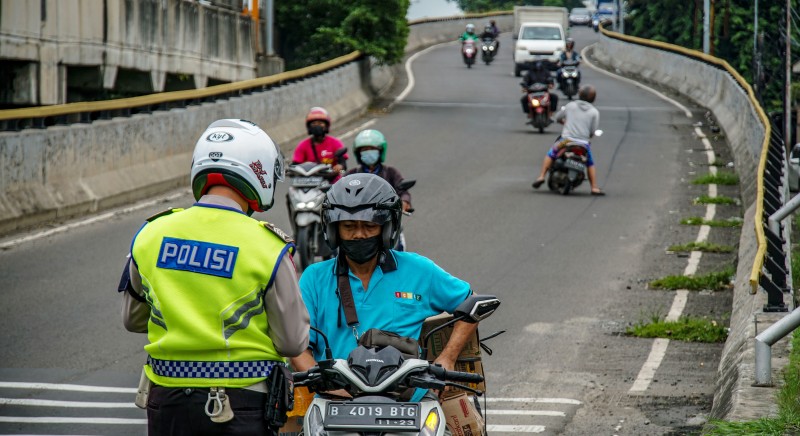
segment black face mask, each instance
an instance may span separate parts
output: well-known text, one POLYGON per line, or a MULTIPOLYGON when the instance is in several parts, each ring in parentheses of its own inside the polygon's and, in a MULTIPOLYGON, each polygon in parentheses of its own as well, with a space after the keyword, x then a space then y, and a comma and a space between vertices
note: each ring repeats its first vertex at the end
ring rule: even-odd
POLYGON ((309 127, 309 133, 315 137, 320 138, 325 136, 325 127, 317 125, 315 125, 309 127))
POLYGON ((369 261, 377 255, 380 249, 382 240, 381 235, 365 239, 345 240, 341 240, 341 247, 346 257, 359 264, 365 263, 369 261))

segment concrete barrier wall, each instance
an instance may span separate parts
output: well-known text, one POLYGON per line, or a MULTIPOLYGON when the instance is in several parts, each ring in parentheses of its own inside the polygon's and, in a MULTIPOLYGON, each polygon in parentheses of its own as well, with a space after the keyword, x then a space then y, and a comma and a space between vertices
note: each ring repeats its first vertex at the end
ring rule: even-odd
MULTIPOLYGON (((195 140, 206 126, 216 119, 234 117, 249 119, 265 129, 287 154, 293 149, 295 140, 305 134, 304 116, 311 106, 324 106, 338 125, 363 114, 373 97, 392 86, 393 68, 378 65, 371 58, 345 65, 317 76, 246 96, 185 108, 90 123, 0 133, 0 235, 45 222, 92 212, 138 200, 172 188, 188 185, 189 164, 195 140)), ((450 19, 433 23, 422 23, 411 26, 409 39, 414 50, 440 41, 455 40, 468 19, 450 19)), ((510 27, 510 17, 496 17, 499 25, 510 27)))
MULTIPOLYGON (((629 76, 662 85, 688 97, 698 104, 711 110, 722 128, 734 155, 745 213, 740 241, 729 333, 719 365, 711 418, 743 421, 775 414, 775 388, 751 387, 754 380, 754 340, 757 330, 761 331, 784 314, 764 314, 761 309, 766 302, 766 294, 762 291, 755 295, 750 294, 749 278, 757 249, 754 220, 758 163, 766 130, 757 115, 746 93, 726 71, 699 61, 669 52, 603 37, 594 49, 594 55, 600 62, 629 76)), ((773 380, 779 380, 779 373, 785 362, 786 338, 773 347, 773 380)))
POLYGON ((457 40, 465 30, 466 24, 473 23, 476 28, 476 33, 480 34, 489 20, 494 19, 501 32, 507 32, 511 30, 513 26, 513 16, 509 14, 489 17, 475 18, 467 18, 459 17, 445 18, 434 21, 419 23, 412 26, 408 38, 407 44, 405 49, 406 53, 410 53, 431 45, 438 43, 457 40))

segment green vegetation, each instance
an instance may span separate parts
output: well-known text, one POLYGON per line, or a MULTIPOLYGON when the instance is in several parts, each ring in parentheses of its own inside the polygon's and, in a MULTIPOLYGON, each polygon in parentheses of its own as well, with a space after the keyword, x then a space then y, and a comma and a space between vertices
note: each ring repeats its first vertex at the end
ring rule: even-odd
POLYGON ((740 182, 737 174, 730 172, 718 172, 717 174, 713 174, 709 173, 699 177, 695 179, 692 183, 696 185, 706 184, 729 185, 736 185, 740 182))
POLYGON ((294 69, 318 63, 358 50, 367 55, 373 56, 381 62, 389 64, 397 63, 403 58, 408 32, 406 16, 410 0, 295 0, 275 3, 276 24, 281 55, 286 59, 287 69, 294 69))
POLYGON ((714 320, 710 320, 705 318, 691 317, 681 317, 676 321, 664 321, 657 317, 648 322, 640 322, 626 330, 627 335, 645 338, 664 338, 683 341, 694 342, 704 342, 708 343, 721 342, 726 341, 728 329, 714 320))
MULTIPOLYGON (((629 12, 626 24, 626 33, 640 37, 669 43, 701 51, 703 46, 703 2, 679 0, 628 0, 629 12)), ((754 27, 754 9, 756 2, 749 0, 727 0, 713 2, 710 49, 712 55, 723 58, 748 81, 752 83, 754 76, 754 27)), ((760 45, 759 50, 763 73, 762 84, 758 87, 765 103, 764 111, 781 110, 781 99, 783 83, 781 67, 783 58, 781 33, 785 27, 779 24, 785 21, 785 1, 770 2, 760 1, 758 5, 758 25, 760 45)), ((800 0, 790 0, 791 7, 796 13, 800 0)), ((793 39, 798 40, 798 28, 792 24, 793 39)))
POLYGON ((680 223, 684 225, 707 225, 711 227, 738 227, 742 226, 742 219, 737 217, 731 218, 724 220, 707 220, 701 217, 689 217, 681 220, 680 223))
POLYGON ((704 275, 694 276, 688 276, 678 275, 668 276, 649 282, 650 288, 657 289, 675 290, 679 289, 696 290, 706 290, 719 291, 729 289, 731 285, 731 279, 735 273, 733 266, 729 266, 722 271, 709 273, 704 275))
POLYGON ((724 196, 711 197, 707 195, 703 195, 693 200, 693 204, 708 204, 731 205, 736 205, 736 200, 730 197, 724 196))
POLYGON ((721 245, 704 242, 693 242, 688 244, 678 245, 673 245, 668 248, 669 251, 678 252, 685 252, 698 251, 712 253, 729 253, 733 252, 733 247, 725 245, 721 245))

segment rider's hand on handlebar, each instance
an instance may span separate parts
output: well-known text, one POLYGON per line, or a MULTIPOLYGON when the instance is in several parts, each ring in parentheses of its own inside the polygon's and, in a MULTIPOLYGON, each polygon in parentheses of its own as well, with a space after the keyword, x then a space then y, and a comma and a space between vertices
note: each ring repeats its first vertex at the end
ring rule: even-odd
POLYGON ((332 169, 336 172, 341 172, 345 169, 344 168, 341 164, 335 164, 332 169))
POLYGON ((403 200, 402 203, 402 208, 403 212, 408 212, 411 208, 411 204, 407 201, 403 200))

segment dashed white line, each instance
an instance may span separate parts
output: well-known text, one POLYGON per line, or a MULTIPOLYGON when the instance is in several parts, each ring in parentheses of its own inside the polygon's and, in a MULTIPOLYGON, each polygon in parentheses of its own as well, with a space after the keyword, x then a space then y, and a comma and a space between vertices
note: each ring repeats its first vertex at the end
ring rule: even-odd
POLYGON ((486 415, 508 415, 531 416, 546 416, 565 417, 567 413, 559 411, 528 410, 502 410, 488 409, 484 411, 486 415))
POLYGON ((666 317, 664 321, 670 322, 674 322, 678 320, 686 305, 688 298, 688 290, 678 290, 672 304, 670 311, 666 317))
POLYGON ((131 401, 129 402, 91 402, 69 401, 42 400, 32 399, 4 398, 0 398, 0 405, 23 406, 52 407, 83 408, 134 408, 138 407, 131 401))
POLYGON ((0 422, 8 423, 61 424, 97 424, 130 425, 147 425, 147 419, 134 419, 112 418, 90 417, 81 418, 59 417, 22 417, 0 416, 0 422))
POLYGON ((537 425, 487 425, 487 432, 504 432, 527 433, 541 433, 545 431, 545 426, 537 425))
POLYGON ((121 393, 137 393, 137 388, 125 388, 109 387, 85 385, 64 384, 44 383, 8 382, 0 382, 0 389, 12 388, 27 389, 58 390, 88 392, 121 393))
POLYGON ((655 373, 664 357, 669 341, 668 339, 663 339, 659 338, 654 340, 650 353, 646 361, 642 367, 633 385, 630 389, 630 392, 644 392, 649 386, 654 377, 655 373))
POLYGON ((520 403, 518 402, 527 403, 542 403, 563 404, 580 405, 583 403, 578 400, 563 398, 542 398, 533 397, 529 398, 486 398, 487 403, 509 402, 520 403))

